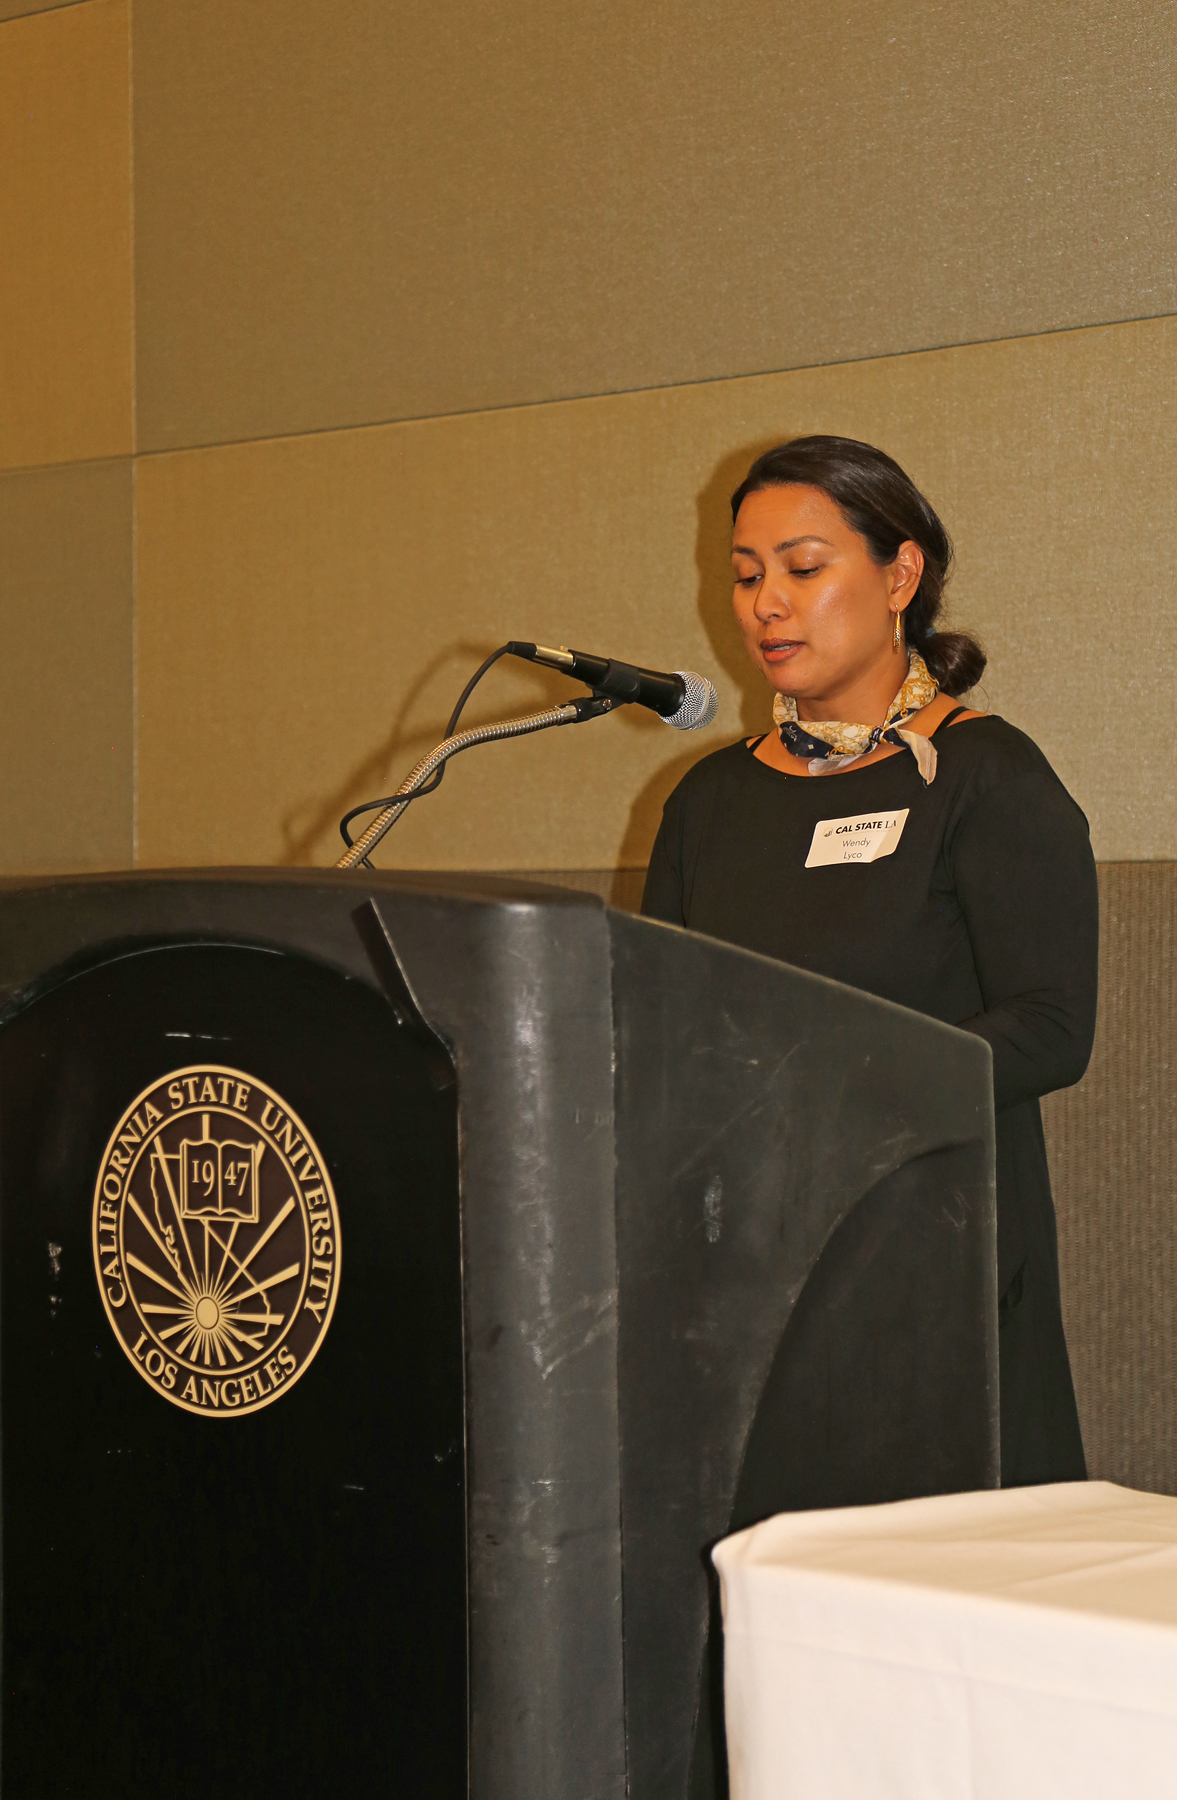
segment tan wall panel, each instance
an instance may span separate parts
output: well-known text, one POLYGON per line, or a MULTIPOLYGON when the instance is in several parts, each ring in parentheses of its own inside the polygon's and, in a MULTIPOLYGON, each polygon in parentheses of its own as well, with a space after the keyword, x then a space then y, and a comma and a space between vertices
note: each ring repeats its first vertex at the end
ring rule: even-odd
MULTIPOLYGON (((716 676, 725 704, 713 730, 685 740, 636 710, 525 742, 472 751, 454 765, 440 794, 411 808, 389 842, 389 859, 405 866, 588 869, 644 863, 663 798, 680 768, 706 749, 768 722, 767 692, 745 661, 730 620, 727 496, 756 450, 789 433, 826 429, 880 442, 910 467, 957 535, 956 619, 979 630, 992 656, 985 686, 992 707, 1034 734, 1088 812, 1101 859, 1177 856, 1173 763, 1177 537, 1170 499, 1177 483, 1177 320, 1164 320, 737 381, 142 459, 139 520, 141 854, 146 863, 332 859, 335 818, 363 795, 386 792, 439 736, 452 699, 479 657, 509 636, 575 644, 656 666, 697 667, 716 676)), ((521 666, 489 677, 476 718, 539 702, 569 686, 521 666)))
POLYGON ((82 3, 90 3, 90 0, 0 0, 0 21, 7 20, 61 8, 82 3))
POLYGON ((606 0, 587 8, 541 0, 442 0, 418 9, 365 0, 135 0, 135 59, 140 433, 144 448, 177 447, 741 374, 1177 311, 1177 5, 1109 7, 1104 0, 961 6, 937 0, 877 0, 873 5, 676 0, 652 8, 606 0))
POLYGON ((132 690, 132 471, 128 461, 0 475, 0 606, 3 612, 3 654, 0 658, 0 867, 6 874, 129 867, 132 860, 133 797, 132 690))
POLYGON ((0 432, 0 468, 97 459, 127 453, 132 447, 132 327, 129 50, 127 0, 89 0, 82 4, 0 24, 0 432))

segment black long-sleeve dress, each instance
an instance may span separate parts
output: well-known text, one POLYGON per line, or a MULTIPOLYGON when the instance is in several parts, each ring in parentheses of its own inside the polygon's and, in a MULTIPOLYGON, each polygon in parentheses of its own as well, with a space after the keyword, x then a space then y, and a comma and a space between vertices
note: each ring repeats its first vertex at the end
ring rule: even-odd
POLYGON ((986 717, 953 724, 937 733, 938 772, 926 788, 909 753, 826 777, 792 777, 757 760, 742 741, 705 758, 689 772, 668 800, 646 883, 643 912, 828 976, 976 1033, 992 1047, 996 1116, 1002 1466, 1005 1486, 1084 1478, 1085 1464, 1061 1317, 1055 1224, 1038 1097, 1079 1080, 1089 1059, 1095 1024, 1098 920, 1095 871, 1085 818, 1033 742, 1000 718, 986 717), (894 852, 872 861, 805 866, 818 825, 904 810, 908 814, 894 852))

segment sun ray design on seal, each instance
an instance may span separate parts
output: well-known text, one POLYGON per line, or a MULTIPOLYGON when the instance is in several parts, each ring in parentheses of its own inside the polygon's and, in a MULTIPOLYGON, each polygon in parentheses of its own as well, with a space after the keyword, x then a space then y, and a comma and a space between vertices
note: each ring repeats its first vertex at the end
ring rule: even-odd
POLYGON ((339 1266, 339 1217, 323 1158, 295 1114, 270 1088, 240 1071, 204 1066, 164 1075, 128 1108, 109 1142, 95 1189, 94 1254, 107 1316, 137 1371, 175 1404, 206 1416, 239 1416, 285 1392, 310 1361, 334 1312, 339 1266))
POLYGON ((185 1302, 180 1307, 142 1301, 140 1311, 150 1314, 177 1315, 177 1322, 156 1333, 162 1343, 184 1333, 174 1345, 175 1354, 210 1367, 214 1352, 219 1366, 226 1367, 225 1350, 239 1365, 244 1359, 235 1344, 240 1343, 259 1351, 265 1346, 263 1337, 239 1329, 242 1325, 263 1326, 267 1332, 284 1324, 286 1314, 272 1310, 268 1291, 298 1277, 302 1271, 301 1261, 291 1264, 260 1282, 249 1279, 239 1294, 232 1293, 256 1256, 293 1211, 297 1200, 290 1196, 242 1262, 231 1251, 236 1225, 224 1243, 206 1219, 201 1221, 205 1234, 203 1272, 199 1270, 190 1248, 177 1203, 176 1212, 192 1273, 190 1277, 178 1268, 170 1247, 153 1226, 133 1194, 128 1194, 129 1204, 176 1275, 179 1285, 131 1253, 127 1255, 128 1264, 185 1302), (223 1253, 216 1277, 209 1278, 210 1244, 223 1253), (266 1311, 245 1312, 240 1309, 251 1296, 257 1296, 266 1311), (235 1271, 224 1279, 225 1263, 231 1262, 235 1271))

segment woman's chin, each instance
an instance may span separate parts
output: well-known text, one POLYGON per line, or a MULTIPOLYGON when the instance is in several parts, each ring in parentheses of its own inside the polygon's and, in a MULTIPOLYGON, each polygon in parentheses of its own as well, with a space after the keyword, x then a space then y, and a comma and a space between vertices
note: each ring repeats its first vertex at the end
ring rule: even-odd
POLYGON ((762 671, 770 686, 786 697, 802 698, 808 690, 810 683, 800 657, 795 657, 778 664, 762 662, 762 671))

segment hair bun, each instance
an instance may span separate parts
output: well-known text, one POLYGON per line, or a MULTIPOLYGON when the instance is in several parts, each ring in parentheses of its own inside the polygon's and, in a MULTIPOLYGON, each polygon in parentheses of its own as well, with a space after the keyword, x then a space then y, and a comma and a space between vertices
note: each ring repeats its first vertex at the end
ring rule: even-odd
POLYGON ((980 680, 988 661, 980 645, 968 635, 960 632, 931 632, 923 642, 913 642, 944 693, 954 698, 964 695, 980 680))

